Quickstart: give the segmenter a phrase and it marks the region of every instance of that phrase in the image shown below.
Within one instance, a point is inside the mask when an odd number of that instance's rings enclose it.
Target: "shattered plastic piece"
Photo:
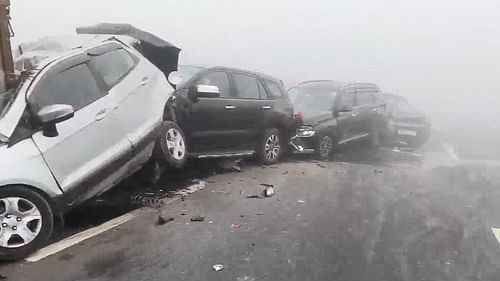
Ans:
[[[213,224],[213,221],[209,221],[208,223],[211,224]]]
[[[274,187],[274,185],[270,184],[262,183],[259,185],[266,187]]]
[[[192,222],[203,222],[205,219],[205,217],[201,216],[195,216],[190,219]]]
[[[249,195],[247,196],[246,197],[246,198],[251,199],[263,199],[263,197],[259,195]]]
[[[244,277],[237,277],[237,281],[255,281],[256,279],[252,277],[246,276],[242,276]]]
[[[237,229],[241,228],[241,225],[239,224],[231,224],[231,228],[233,229]]]
[[[286,171],[282,173],[282,175],[286,175],[290,172]]]
[[[303,200],[298,200],[297,203],[301,203],[302,204],[306,202]]]
[[[217,272],[223,270],[224,268],[225,267],[221,264],[216,264],[212,266],[213,270]]]
[[[7,280],[7,277],[5,276],[0,274],[0,280]]]
[[[242,171],[240,166],[236,165],[232,166],[232,168],[234,171],[241,172]]]
[[[322,168],[326,168],[328,167],[320,163],[317,163],[317,166]]]
[[[163,225],[169,222],[175,221],[173,220],[175,219],[171,217],[167,218],[164,218],[164,217],[160,215],[158,216],[157,225]]]
[[[269,197],[273,196],[275,192],[273,187],[267,187],[264,191],[264,195],[265,197]]]
[[[374,169],[374,173],[377,174],[382,174],[383,172],[383,170],[378,169]]]

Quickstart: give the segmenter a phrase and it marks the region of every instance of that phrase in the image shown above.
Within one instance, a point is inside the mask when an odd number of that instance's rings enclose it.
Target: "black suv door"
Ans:
[[[237,113],[232,121],[233,130],[232,137],[238,144],[237,147],[241,149],[254,149],[264,120],[261,110],[268,110],[272,109],[272,105],[268,104],[266,100],[261,99],[261,96],[265,94],[262,85],[256,76],[248,73],[240,72],[232,72],[231,75],[234,87],[234,95],[232,99],[228,101],[228,105]]]
[[[236,106],[232,108],[232,91],[228,74],[221,70],[215,70],[203,74],[190,85],[190,88],[195,89],[197,85],[207,85],[218,86],[220,93],[220,97],[198,97],[197,101],[192,103],[189,116],[184,122],[185,124],[184,128],[189,139],[189,149],[191,153],[198,154],[220,152],[234,146],[235,142],[232,137],[234,126],[233,121],[237,116]]]

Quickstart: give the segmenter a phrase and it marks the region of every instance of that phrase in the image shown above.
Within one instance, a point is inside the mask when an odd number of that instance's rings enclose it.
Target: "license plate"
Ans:
[[[417,134],[417,132],[412,130],[410,130],[400,129],[399,131],[398,129],[398,134],[401,135],[416,136]]]

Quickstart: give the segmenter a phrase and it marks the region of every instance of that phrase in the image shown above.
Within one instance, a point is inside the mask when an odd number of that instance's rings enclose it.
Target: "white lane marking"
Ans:
[[[491,229],[496,238],[499,243],[500,243],[500,229],[498,228],[494,228],[492,227]]]
[[[40,260],[63,250],[79,243],[83,241],[98,235],[104,232],[114,228],[129,221],[135,217],[135,214],[131,213],[126,214],[106,222],[100,225],[81,232],[57,242],[47,246],[39,250],[30,256],[26,258],[26,261],[31,262],[36,262]]]
[[[453,146],[448,143],[442,142],[442,146],[443,148],[454,161],[459,161],[460,159],[458,155],[453,147]]]

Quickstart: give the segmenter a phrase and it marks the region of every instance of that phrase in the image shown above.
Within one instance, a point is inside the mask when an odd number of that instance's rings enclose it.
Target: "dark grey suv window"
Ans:
[[[75,111],[80,109],[102,97],[103,93],[90,70],[86,64],[81,64],[45,78],[38,83],[37,87],[30,97],[30,103],[35,112],[46,106],[56,104],[61,104],[72,105]]]
[[[110,88],[115,85],[134,68],[136,62],[132,56],[124,49],[118,49],[93,58],[90,63],[91,67],[100,75],[106,84]]]
[[[284,96],[283,92],[281,88],[276,82],[268,80],[265,80],[265,82],[273,98],[279,98]]]
[[[229,80],[227,74],[224,72],[219,71],[215,72],[212,72],[205,74],[200,78],[197,80],[196,84],[199,85],[206,85],[217,86],[219,89],[220,93],[220,97],[229,97],[230,95],[230,89]]]
[[[357,95],[357,105],[361,105],[359,106],[365,105],[369,105],[375,103],[375,97],[372,93],[366,92],[358,92]]]
[[[236,89],[236,96],[237,98],[246,99],[259,99],[259,90],[258,81],[256,78],[249,76],[241,74],[233,74],[233,78],[235,83]]]
[[[342,93],[342,94],[340,103],[342,107],[345,106],[354,106],[355,104],[355,94],[351,92],[347,92]]]

